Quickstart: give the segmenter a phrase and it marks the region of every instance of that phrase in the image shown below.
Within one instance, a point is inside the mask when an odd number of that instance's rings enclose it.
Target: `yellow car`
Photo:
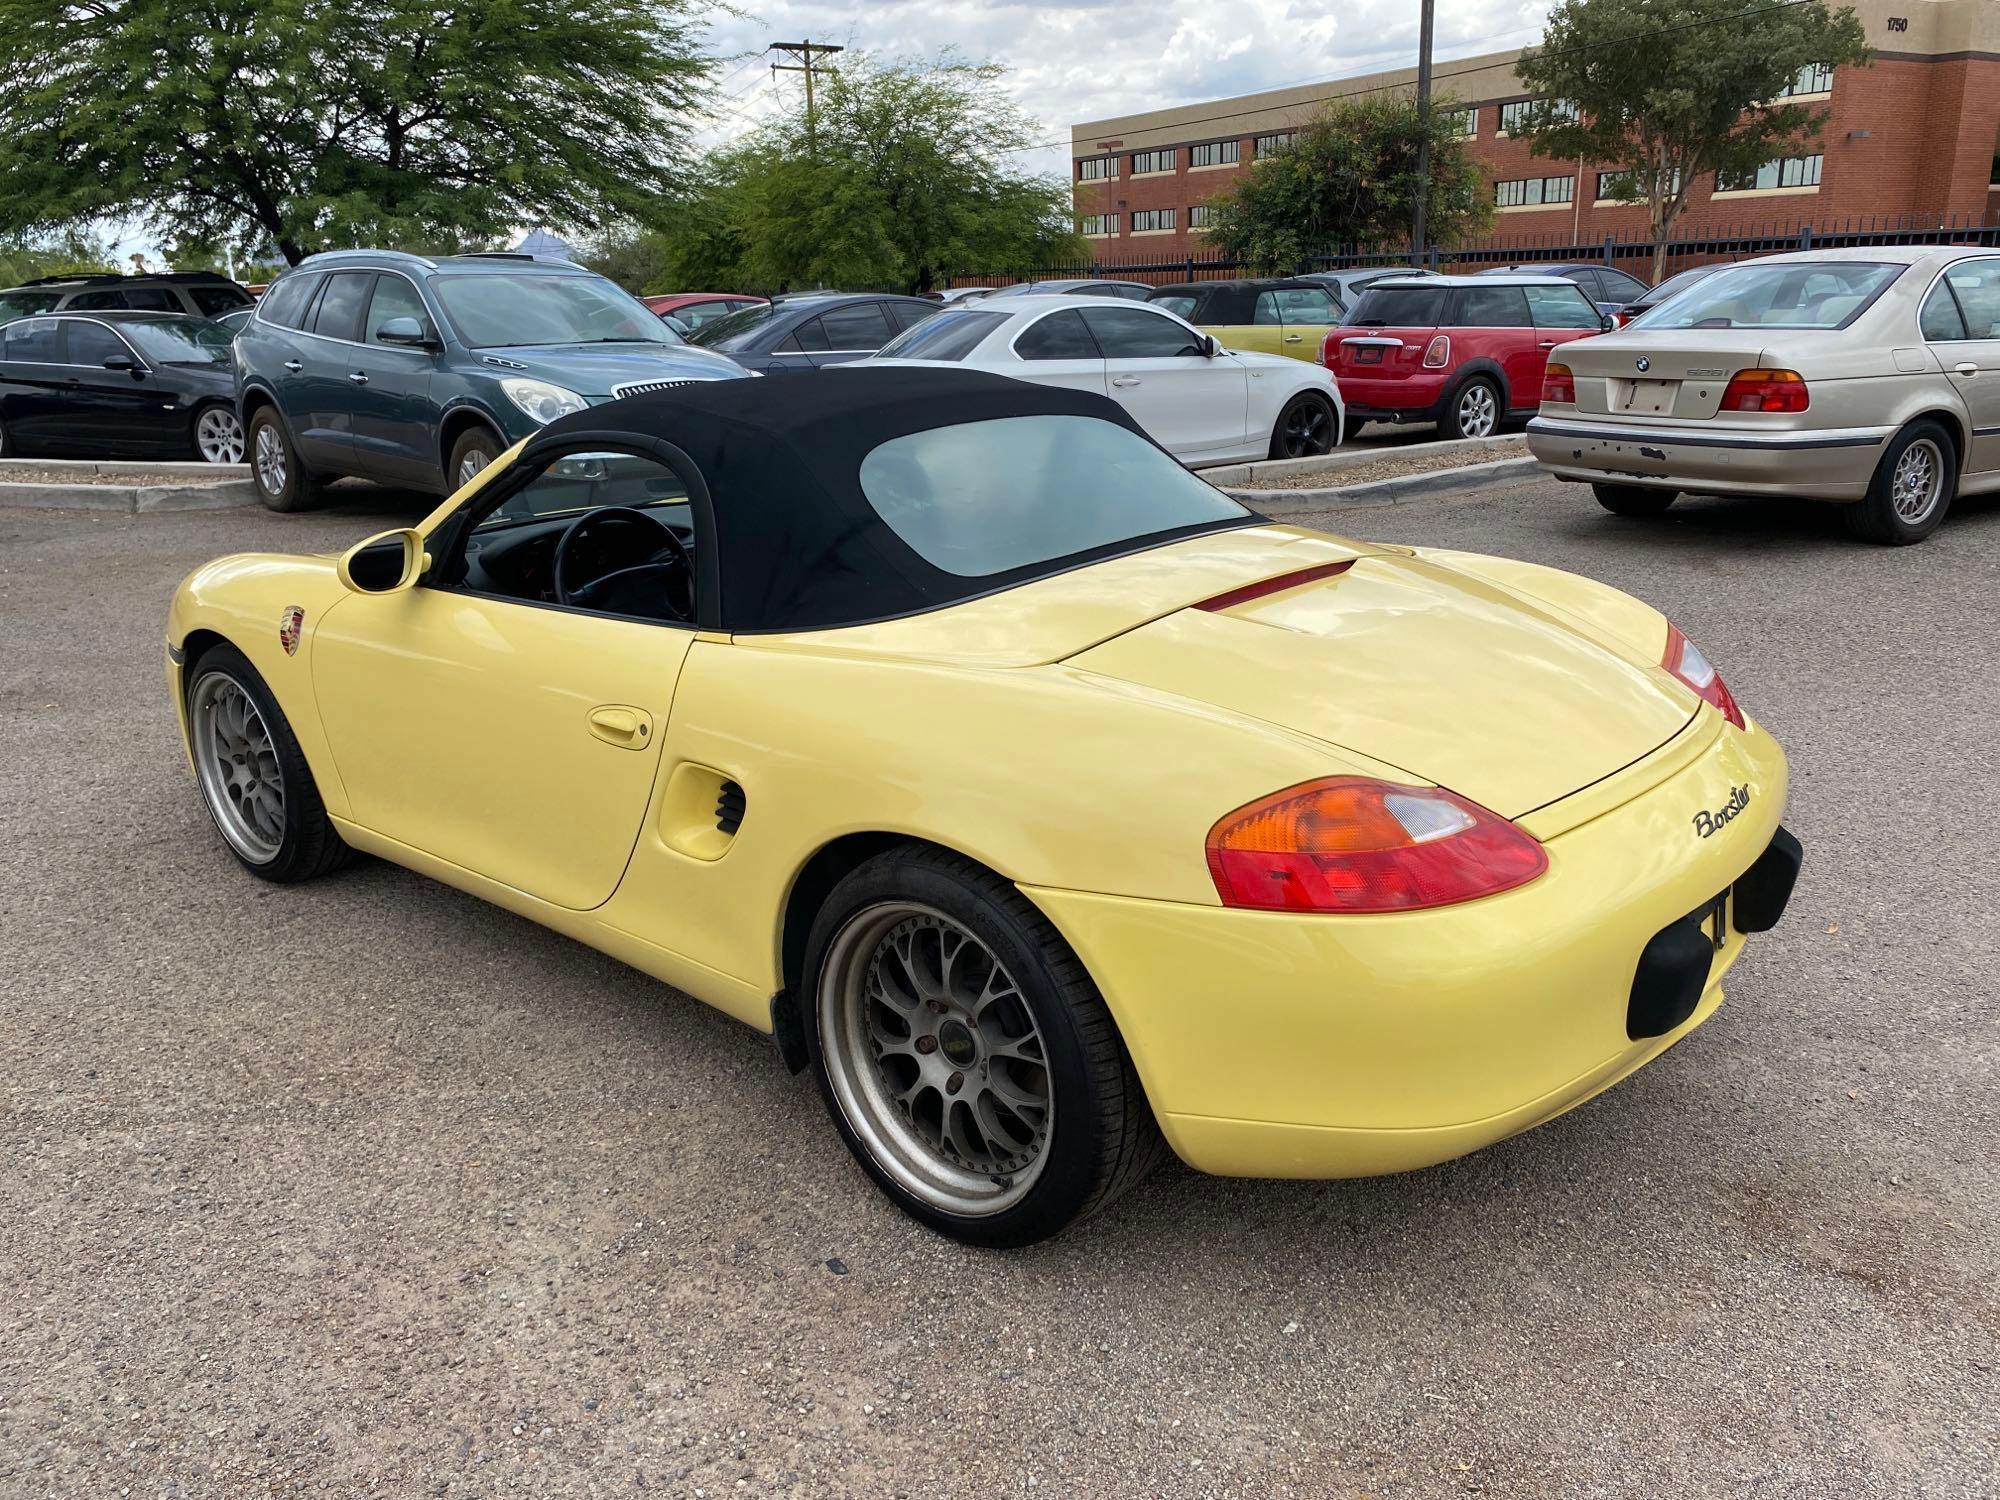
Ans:
[[[1164,286],[1153,292],[1149,300],[1172,311],[1232,349],[1286,356],[1312,363],[1319,362],[1325,337],[1341,320],[1340,305],[1324,285],[1304,279],[1274,278],[1270,279],[1200,282]]]
[[[1584,579],[1520,562],[1352,542],[1264,521],[1181,467],[1104,397],[960,370],[886,368],[786,387],[726,381],[640,396],[563,417],[508,453],[416,528],[373,537],[339,557],[229,556],[189,576],[171,602],[166,669],[201,793],[226,846],[250,873],[279,882],[325,874],[356,850],[409,866],[572,936],[771,1034],[793,1068],[812,1067],[840,1133],[875,1183],[919,1220],[970,1243],[1016,1245],[1051,1234],[1132,1186],[1168,1147],[1205,1172],[1322,1178],[1399,1171],[1449,1159],[1558,1115],[1646,1063],[1711,1014],[1747,933],[1772,926],[1789,896],[1799,845],[1780,828],[1787,763],[1698,652],[1649,606]]]

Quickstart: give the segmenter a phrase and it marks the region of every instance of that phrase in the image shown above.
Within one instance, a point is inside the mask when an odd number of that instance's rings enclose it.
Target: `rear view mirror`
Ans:
[[[358,593],[383,594],[404,590],[414,585],[422,575],[429,562],[421,533],[413,529],[400,529],[379,534],[363,540],[340,557],[336,566],[337,576],[346,588]]]
[[[1618,325],[1616,319],[1607,313],[1600,317],[1600,332],[1614,332]]]
[[[430,346],[433,341],[419,318],[407,316],[399,316],[386,319],[376,333],[376,341],[388,344],[423,348]]]

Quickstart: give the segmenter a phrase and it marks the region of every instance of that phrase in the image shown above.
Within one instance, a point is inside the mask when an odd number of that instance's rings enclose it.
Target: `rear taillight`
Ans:
[[[1319,356],[1321,365],[1330,370],[1335,369],[1337,356],[1336,337],[1340,330],[1336,328],[1328,332],[1323,338]]]
[[[1720,403],[1721,411],[1800,413],[1809,409],[1808,387],[1797,371],[1778,369],[1749,369],[1740,371],[1731,378]]]
[[[1426,346],[1421,362],[1423,368],[1431,369],[1446,368],[1450,362],[1450,340],[1447,335],[1439,334],[1433,337]]]
[[[1222,903],[1227,907],[1315,912],[1374,913],[1414,910],[1463,902],[1521,886],[1547,870],[1544,846],[1515,825],[1448,790],[1337,776],[1296,786],[1238,809],[1213,825],[1206,842],[1208,864]]]
[[[1745,727],[1744,716],[1719,672],[1678,628],[1670,624],[1666,648],[1662,663],[1665,670],[1723,713],[1730,723],[1740,729]]]
[[[1542,398],[1543,403],[1574,404],[1576,400],[1573,372],[1566,364],[1550,363],[1545,368]]]
[[[1617,311],[1612,314],[1614,328],[1621,328],[1629,324],[1635,315],[1624,311]]]

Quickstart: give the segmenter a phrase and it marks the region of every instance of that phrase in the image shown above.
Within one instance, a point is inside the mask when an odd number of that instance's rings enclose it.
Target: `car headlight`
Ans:
[[[565,415],[584,410],[588,404],[583,397],[574,392],[551,383],[528,378],[508,377],[501,380],[502,389],[515,405],[538,424],[545,424]]]

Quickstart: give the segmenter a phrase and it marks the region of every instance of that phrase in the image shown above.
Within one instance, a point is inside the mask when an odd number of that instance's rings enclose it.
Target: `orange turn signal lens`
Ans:
[[[1576,398],[1573,372],[1570,367],[1561,363],[1550,363],[1545,367],[1542,400],[1543,404],[1575,404]]]
[[[1210,871],[1225,907],[1353,913],[1405,911],[1458,903],[1513,888],[1539,876],[1549,864],[1544,846],[1510,822],[1443,788],[1403,785],[1358,777],[1333,777],[1296,786],[1242,807],[1214,824],[1206,843]]]

